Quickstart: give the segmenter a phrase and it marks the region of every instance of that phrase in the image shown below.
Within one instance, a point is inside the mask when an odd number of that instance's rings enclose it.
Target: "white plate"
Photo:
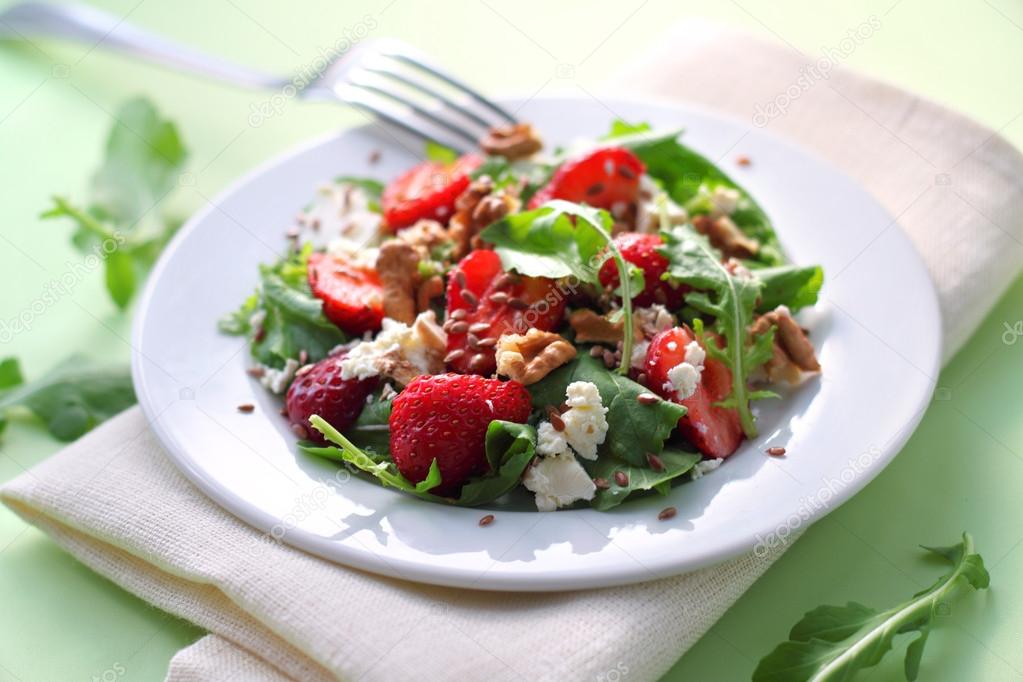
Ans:
[[[699,110],[642,103],[564,99],[533,99],[520,106],[519,116],[536,124],[549,144],[605,132],[611,114],[660,127],[686,126],[686,142],[719,162],[763,204],[795,263],[822,263],[827,276],[821,303],[804,317],[825,372],[783,399],[758,403],[760,436],[704,478],[674,488],[669,495],[630,501],[613,511],[569,510],[544,514],[529,510],[528,500],[498,509],[494,524],[480,528],[477,522],[487,511],[430,504],[340,472],[334,464],[299,454],[275,402],[244,372],[249,360],[242,340],[217,333],[216,318],[237,306],[256,284],[258,263],[274,260],[285,246],[284,231],[319,183],[341,174],[367,174],[387,179],[416,161],[403,145],[364,128],[325,138],[274,160],[241,179],[189,221],[166,250],[150,278],[134,328],[134,379],[140,402],[162,444],[187,477],[229,511],[274,538],[342,564],[410,580],[468,588],[502,590],[565,590],[638,582],[707,566],[751,549],[760,552],[855,494],[893,458],[920,420],[937,376],[940,346],[939,314],[933,287],[916,253],[886,211],[844,175],[803,151],[742,123]],[[675,519],[658,521],[658,511],[671,504],[679,509]],[[774,444],[788,448],[785,458],[768,457],[763,451]],[[374,149],[384,150],[381,162],[371,167],[367,160]],[[237,404],[256,403],[254,414],[239,414]],[[750,156],[753,165],[738,168],[735,157]]]

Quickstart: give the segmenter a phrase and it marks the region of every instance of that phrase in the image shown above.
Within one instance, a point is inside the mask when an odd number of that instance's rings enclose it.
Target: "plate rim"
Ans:
[[[581,577],[578,568],[545,571],[542,583],[531,582],[536,577],[519,572],[507,574],[503,569],[488,573],[487,581],[479,582],[479,571],[427,564],[402,557],[377,558],[372,551],[358,551],[332,542],[300,528],[291,528],[281,541],[332,563],[414,582],[468,589],[518,592],[567,591],[631,584],[666,577],[699,570],[751,551],[749,538],[726,542],[679,567],[679,561],[661,558],[644,561],[645,572],[629,571],[614,575],[598,570]],[[144,379],[143,333],[152,298],[165,269],[183,242],[228,197],[265,172],[338,137],[370,129],[373,122],[327,132],[299,142],[260,163],[225,186],[206,205],[193,213],[168,243],[148,276],[131,325],[131,367],[133,384],[146,420],[173,464],[214,503],[262,534],[280,523],[280,519],[238,495],[194,465],[171,431],[162,426]],[[882,447],[880,455],[850,483],[838,491],[829,504],[813,510],[801,524],[800,533],[851,499],[889,465],[912,435],[929,407],[940,369],[943,342],[940,307],[935,285],[918,251],[892,214],[854,178],[813,150],[763,128],[758,134],[798,155],[811,158],[859,190],[892,221],[898,240],[908,247],[915,268],[926,277],[927,300],[919,302],[933,328],[925,337],[932,340],[930,362],[924,366],[928,379],[913,398],[914,410],[904,426]],[[617,96],[604,98],[612,102],[635,106],[652,106],[678,112],[681,119],[689,112],[735,124],[746,125],[738,117],[700,105],[656,96],[644,97]],[[511,105],[525,101],[576,102],[588,100],[563,93],[530,98],[500,97],[498,101]],[[793,540],[786,539],[781,543],[788,547]]]

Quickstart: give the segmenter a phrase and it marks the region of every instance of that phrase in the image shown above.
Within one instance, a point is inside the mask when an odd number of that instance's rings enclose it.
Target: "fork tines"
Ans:
[[[414,49],[393,41],[379,41],[360,50],[349,64],[335,88],[336,94],[350,103],[408,132],[463,152],[476,148],[481,137],[493,126],[517,122],[515,117],[461,80],[440,68]]]

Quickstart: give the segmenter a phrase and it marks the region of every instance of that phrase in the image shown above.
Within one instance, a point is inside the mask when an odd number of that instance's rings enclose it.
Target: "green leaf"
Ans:
[[[630,274],[627,264],[610,236],[613,220],[607,211],[556,199],[535,210],[510,215],[490,225],[480,233],[482,239],[494,245],[505,269],[514,270],[524,275],[554,278],[575,278],[578,283],[600,284],[598,271],[609,255],[614,261],[618,270],[625,325],[622,358],[630,358],[633,342],[632,291],[641,292],[632,288],[634,278]],[[620,374],[627,374],[629,368],[627,360],[619,368]]]
[[[375,457],[361,449],[318,416],[310,417],[310,423],[337,447],[317,447],[307,443],[300,444],[299,448],[306,453],[347,463],[375,477],[385,486],[392,487],[428,500],[461,506],[476,506],[490,502],[507,493],[518,485],[522,475],[535,453],[536,431],[531,425],[494,420],[490,423],[486,435],[486,455],[492,469],[488,474],[471,478],[463,485],[458,498],[448,498],[428,492],[443,483],[436,458],[432,463],[427,478],[416,485],[409,481],[398,471],[393,461],[382,457]]]
[[[981,590],[989,585],[989,576],[969,534],[964,533],[962,542],[953,547],[928,549],[952,564],[952,570],[937,580],[932,587],[918,593],[909,600],[880,612],[852,601],[844,606],[821,606],[809,612],[792,629],[789,640],[781,644],[761,660],[753,676],[754,682],[828,682],[849,680],[860,670],[876,665],[891,648],[895,635],[913,632],[921,633],[908,645],[904,666],[905,675],[909,681],[917,679],[924,646],[931,630],[937,605],[947,603],[965,584]]]
[[[458,153],[453,149],[432,141],[425,142],[425,154],[426,160],[447,165],[455,162],[458,157]]]
[[[624,502],[629,496],[644,491],[655,490],[665,495],[670,488],[670,482],[690,471],[701,458],[701,454],[686,452],[675,449],[665,449],[658,456],[665,467],[660,471],[655,471],[646,463],[642,466],[631,465],[617,458],[602,456],[594,461],[581,461],[592,478],[600,477],[608,481],[609,487],[605,489],[598,489],[591,503],[594,508],[600,511],[608,510]],[[619,485],[614,475],[618,471],[626,474],[629,482],[624,486]]]
[[[646,453],[660,454],[664,448],[664,443],[686,412],[686,408],[669,401],[659,400],[652,404],[641,404],[637,399],[641,393],[650,393],[647,389],[627,377],[613,372],[586,352],[581,352],[573,361],[561,367],[530,387],[534,408],[542,409],[550,405],[559,405],[564,401],[567,386],[574,381],[588,381],[596,385],[603,404],[607,409],[608,433],[598,452],[600,458],[612,457],[637,467],[647,467]]]
[[[699,312],[714,319],[712,328],[724,341],[723,345],[709,335],[703,334],[702,322],[698,318],[693,326],[708,355],[724,363],[732,373],[733,383],[731,393],[719,404],[738,409],[743,430],[748,439],[756,436],[755,422],[749,404],[752,396],[747,389],[751,372],[771,358],[774,328],[752,340],[748,331],[754,319],[754,310],[764,285],[755,273],[748,276],[733,276],[723,265],[720,252],[713,248],[705,237],[687,225],[661,231],[665,245],[658,251],[670,261],[665,277],[673,281],[690,286],[695,290],[685,296],[686,302]]]
[[[53,197],[53,206],[41,214],[43,219],[66,218],[74,222],[76,229],[70,239],[79,251],[92,253],[106,261],[106,284],[111,297],[120,309],[125,308],[136,290],[138,275],[152,265],[160,251],[179,226],[179,222],[163,215],[161,208],[165,199],[177,185],[187,154],[174,124],[163,118],[149,100],[138,98],[126,102],[117,113],[106,143],[104,160],[92,179],[89,200],[76,203],[59,196]]]
[[[818,299],[818,295],[823,283],[824,275],[821,266],[805,266],[786,265],[781,266],[753,269],[754,274],[763,284],[760,303],[756,306],[758,311],[765,312],[772,310],[781,305],[785,305],[793,312],[805,307],[814,305]]]
[[[327,356],[332,349],[348,340],[346,335],[323,315],[322,301],[312,295],[307,278],[307,261],[312,249],[307,244],[299,253],[289,255],[276,264],[260,266],[261,282],[257,292],[245,300],[238,310],[222,316],[218,322],[219,330],[229,334],[250,334],[252,356],[260,363],[272,367],[282,367],[288,358],[297,358],[302,350],[306,351],[309,359],[314,362]],[[250,320],[258,313],[264,318],[258,329],[253,329]]]
[[[615,144],[631,149],[644,163],[648,174],[660,182],[673,201],[684,206],[691,215],[710,213],[714,208],[709,199],[716,187],[723,187],[738,190],[740,197],[737,209],[730,217],[743,232],[760,243],[761,247],[756,259],[765,264],[774,265],[782,262],[780,246],[771,221],[749,193],[708,159],[679,142],[680,130],[654,131],[646,124],[633,125],[616,120],[607,139],[614,139]]]
[[[392,401],[380,399],[379,389],[374,395],[374,400],[366,405],[355,422],[347,432],[347,436],[355,445],[373,455],[381,457],[389,457],[389,445],[390,439],[389,420],[392,407]]]
[[[24,379],[17,358],[13,357],[8,357],[0,360],[0,392],[17,386],[23,383]]]
[[[98,424],[128,408],[136,402],[129,369],[125,367],[96,365],[79,356],[72,356],[38,380],[12,388],[0,396],[0,416],[16,405],[25,407],[45,422],[51,434],[60,440],[67,441],[74,440]],[[9,364],[4,371],[8,381],[13,380]]]
[[[126,307],[133,295],[136,288],[135,269],[131,256],[125,251],[118,249],[107,255],[105,265],[105,280],[107,289],[112,299],[122,310]]]

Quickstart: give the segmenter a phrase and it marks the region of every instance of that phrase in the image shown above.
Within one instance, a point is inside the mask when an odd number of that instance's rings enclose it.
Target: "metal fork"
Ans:
[[[401,130],[462,152],[472,150],[491,126],[517,122],[512,114],[440,67],[418,50],[394,39],[378,39],[364,42],[331,56],[323,66],[287,78],[268,74],[174,42],[130,24],[113,15],[85,5],[55,5],[38,2],[15,3],[0,14],[0,38],[26,40],[32,37],[73,39],[114,50],[167,67],[216,79],[239,87],[280,92],[292,87],[302,99],[340,101],[370,114]]]

